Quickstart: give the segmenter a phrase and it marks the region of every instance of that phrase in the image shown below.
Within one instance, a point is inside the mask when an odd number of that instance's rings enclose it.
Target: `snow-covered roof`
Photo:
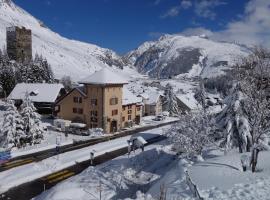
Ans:
[[[164,95],[160,92],[158,91],[148,91],[150,92],[146,92],[139,95],[140,96],[147,100],[147,102],[145,103],[149,104],[153,104],[157,103],[158,99],[162,96]]]
[[[177,98],[180,100],[188,107],[192,110],[196,110],[200,108],[200,105],[195,98],[193,93],[189,93],[185,94],[177,95]]]
[[[38,83],[20,83],[18,84],[17,84],[8,97],[8,99],[19,100],[23,100],[25,97],[26,93],[29,93],[29,98],[34,102],[42,102],[51,103],[55,102],[59,94],[61,89],[65,87],[61,84]]]
[[[142,98],[140,97],[135,96],[127,87],[128,86],[124,85],[123,90],[122,106],[123,105],[127,105],[131,104],[140,103],[142,102]]]
[[[103,85],[110,84],[126,84],[129,82],[126,80],[121,76],[109,69],[105,67],[105,68],[102,69],[96,72],[80,81],[80,83],[87,84],[99,84]]]

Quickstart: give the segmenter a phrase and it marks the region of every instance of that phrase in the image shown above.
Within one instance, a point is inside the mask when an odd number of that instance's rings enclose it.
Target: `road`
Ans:
[[[45,190],[49,189],[54,186],[58,183],[70,177],[80,173],[91,165],[90,160],[89,160],[82,162],[75,165],[71,167],[67,168],[55,173],[49,175],[38,179],[34,181],[27,183],[24,184],[14,188],[3,194],[0,198],[2,200],[28,200],[38,195],[44,191]],[[127,147],[126,147],[95,157],[94,160],[93,165],[97,165],[117,157],[127,153]],[[163,140],[167,138],[166,137],[161,135],[154,138],[147,140],[147,145],[151,145],[152,144]]]
[[[170,122],[163,123],[161,124],[151,125],[130,130],[123,131],[118,134],[102,138],[97,139],[93,139],[85,141],[82,141],[75,143],[63,146],[61,146],[60,151],[60,153],[63,153],[79,149],[97,144],[103,142],[134,134],[140,132],[150,130],[156,128],[165,126],[174,123],[176,123],[176,121],[172,121]],[[55,155],[55,149],[51,149],[43,151],[42,151],[31,154],[25,155],[12,159],[8,162],[0,166],[0,172],[14,168],[20,166],[34,162],[38,162],[44,159],[51,157]]]

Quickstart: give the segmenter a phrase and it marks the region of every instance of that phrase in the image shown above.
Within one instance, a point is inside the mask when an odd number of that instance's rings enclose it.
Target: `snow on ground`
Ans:
[[[80,149],[64,153],[58,156],[54,156],[43,160],[39,162],[32,163],[14,168],[0,173],[0,181],[1,179],[0,187],[0,192],[2,193],[6,191],[10,188],[14,187],[23,183],[31,181],[61,170],[68,167],[74,165],[79,162],[82,162],[89,159],[89,155],[91,151],[95,151],[95,156],[101,155],[107,152],[113,151],[127,146],[127,140],[129,140],[131,136],[128,136],[109,141],[101,143],[95,145]],[[157,136],[163,133],[163,128],[168,128],[171,126],[166,126],[166,127],[154,129],[136,134],[134,136],[142,136],[146,140]]]
[[[270,151],[261,152],[259,155],[259,160],[257,166],[258,170],[255,174],[250,171],[244,172],[242,170],[240,159],[241,154],[237,152],[231,152],[224,156],[219,152],[215,150],[210,150],[207,156],[208,158],[204,162],[198,163],[193,166],[189,169],[191,176],[193,180],[198,186],[200,190],[202,195],[207,199],[211,200],[218,199],[226,200],[237,199],[258,199],[263,200],[270,199],[269,195],[270,193],[269,187],[270,185]]]
[[[65,198],[76,200],[87,200],[96,197],[98,200],[99,192],[99,187],[101,184],[102,192],[101,190],[103,200],[116,199],[121,199],[135,197],[136,192],[139,190],[146,190],[159,179],[163,177],[166,173],[165,169],[169,169],[175,158],[174,154],[167,148],[162,146],[166,142],[162,142],[157,144],[148,146],[146,147],[144,153],[139,150],[129,156],[127,155],[121,156],[115,159],[94,167],[90,167],[78,175],[67,180],[38,196],[35,200],[59,200]]]

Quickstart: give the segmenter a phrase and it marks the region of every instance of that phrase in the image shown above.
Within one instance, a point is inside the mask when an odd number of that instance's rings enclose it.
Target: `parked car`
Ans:
[[[67,129],[67,133],[78,135],[87,136],[91,135],[90,134],[87,128],[86,124],[78,123],[71,123],[69,127]]]
[[[166,117],[162,115],[158,115],[152,120],[157,121],[163,121],[165,118]]]
[[[91,128],[93,129],[88,129],[88,132],[91,137],[99,137],[103,135],[104,133],[103,129],[101,128]]]

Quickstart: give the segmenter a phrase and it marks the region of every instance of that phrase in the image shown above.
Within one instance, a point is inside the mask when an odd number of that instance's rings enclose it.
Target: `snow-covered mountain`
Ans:
[[[112,51],[95,45],[72,40],[63,37],[47,28],[44,24],[16,5],[10,0],[0,0],[0,48],[2,49],[6,44],[6,27],[13,26],[13,25],[22,26],[32,30],[33,50],[34,55],[37,53],[46,58],[51,65],[56,78],[60,78],[64,75],[70,75],[74,80],[78,80],[101,68],[108,66],[115,66],[121,69],[125,65],[121,57]]]
[[[172,76],[176,76],[180,74],[185,74],[190,77],[201,75],[205,77],[215,76],[223,73],[238,60],[249,53],[247,48],[236,44],[221,42],[217,42],[209,39],[204,36],[191,36],[189,37],[176,34],[174,35],[165,35],[161,37],[156,41],[146,42],[136,49],[127,54],[126,57],[132,64],[136,66],[139,72],[147,74],[152,77],[156,77],[167,78]]]

